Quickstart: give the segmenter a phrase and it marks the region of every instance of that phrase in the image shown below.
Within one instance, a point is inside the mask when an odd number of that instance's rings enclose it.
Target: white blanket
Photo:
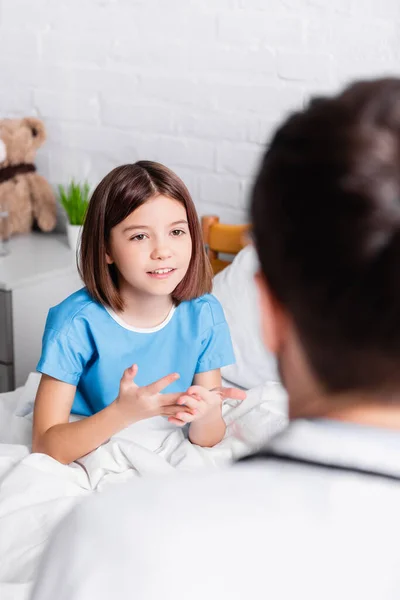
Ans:
[[[201,448],[190,443],[183,431],[162,418],[153,418],[133,425],[116,435],[107,443],[80,460],[68,466],[63,465],[45,455],[30,453],[33,403],[40,375],[31,374],[25,386],[15,392],[0,394],[0,600],[24,600],[28,598],[41,553],[55,526],[80,499],[94,492],[101,492],[107,485],[121,483],[132,477],[153,474],[167,474],[175,469],[187,471],[204,468],[218,468],[264,444],[286,424],[286,397],[278,384],[273,383],[249,390],[247,399],[243,403],[229,402],[224,406],[224,417],[228,426],[226,438],[212,449]]]

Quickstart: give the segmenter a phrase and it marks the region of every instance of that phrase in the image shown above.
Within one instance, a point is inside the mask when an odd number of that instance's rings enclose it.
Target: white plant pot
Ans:
[[[67,233],[68,243],[72,251],[76,254],[79,247],[81,237],[82,229],[82,225],[72,225],[67,222]]]

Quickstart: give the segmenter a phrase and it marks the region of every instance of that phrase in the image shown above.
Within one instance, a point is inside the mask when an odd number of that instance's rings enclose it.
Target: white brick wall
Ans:
[[[38,156],[38,166],[54,185],[72,178],[87,178],[95,185],[113,166],[145,158],[159,160],[176,170],[191,190],[200,212],[216,212],[225,220],[237,223],[246,219],[246,202],[255,169],[267,140],[279,120],[289,111],[301,105],[310,94],[334,91],[350,79],[387,74],[400,74],[400,0],[167,0],[0,0],[0,116],[38,115],[46,121],[49,135],[48,143]]]

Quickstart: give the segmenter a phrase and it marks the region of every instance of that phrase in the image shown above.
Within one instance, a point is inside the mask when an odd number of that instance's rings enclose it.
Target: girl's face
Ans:
[[[170,295],[185,276],[190,262],[192,250],[192,243],[187,218],[186,210],[183,204],[178,201],[162,195],[157,195],[146,202],[111,230],[108,252],[106,256],[108,264],[114,263],[118,271],[121,285],[127,284],[137,292],[153,295]]]

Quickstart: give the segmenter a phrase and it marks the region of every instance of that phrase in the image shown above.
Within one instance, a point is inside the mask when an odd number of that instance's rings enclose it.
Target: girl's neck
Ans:
[[[167,317],[173,306],[173,301],[171,296],[154,296],[138,292],[131,289],[127,289],[122,286],[120,293],[124,302],[124,309],[117,314],[122,320],[130,326],[141,328],[151,328],[160,325]]]

